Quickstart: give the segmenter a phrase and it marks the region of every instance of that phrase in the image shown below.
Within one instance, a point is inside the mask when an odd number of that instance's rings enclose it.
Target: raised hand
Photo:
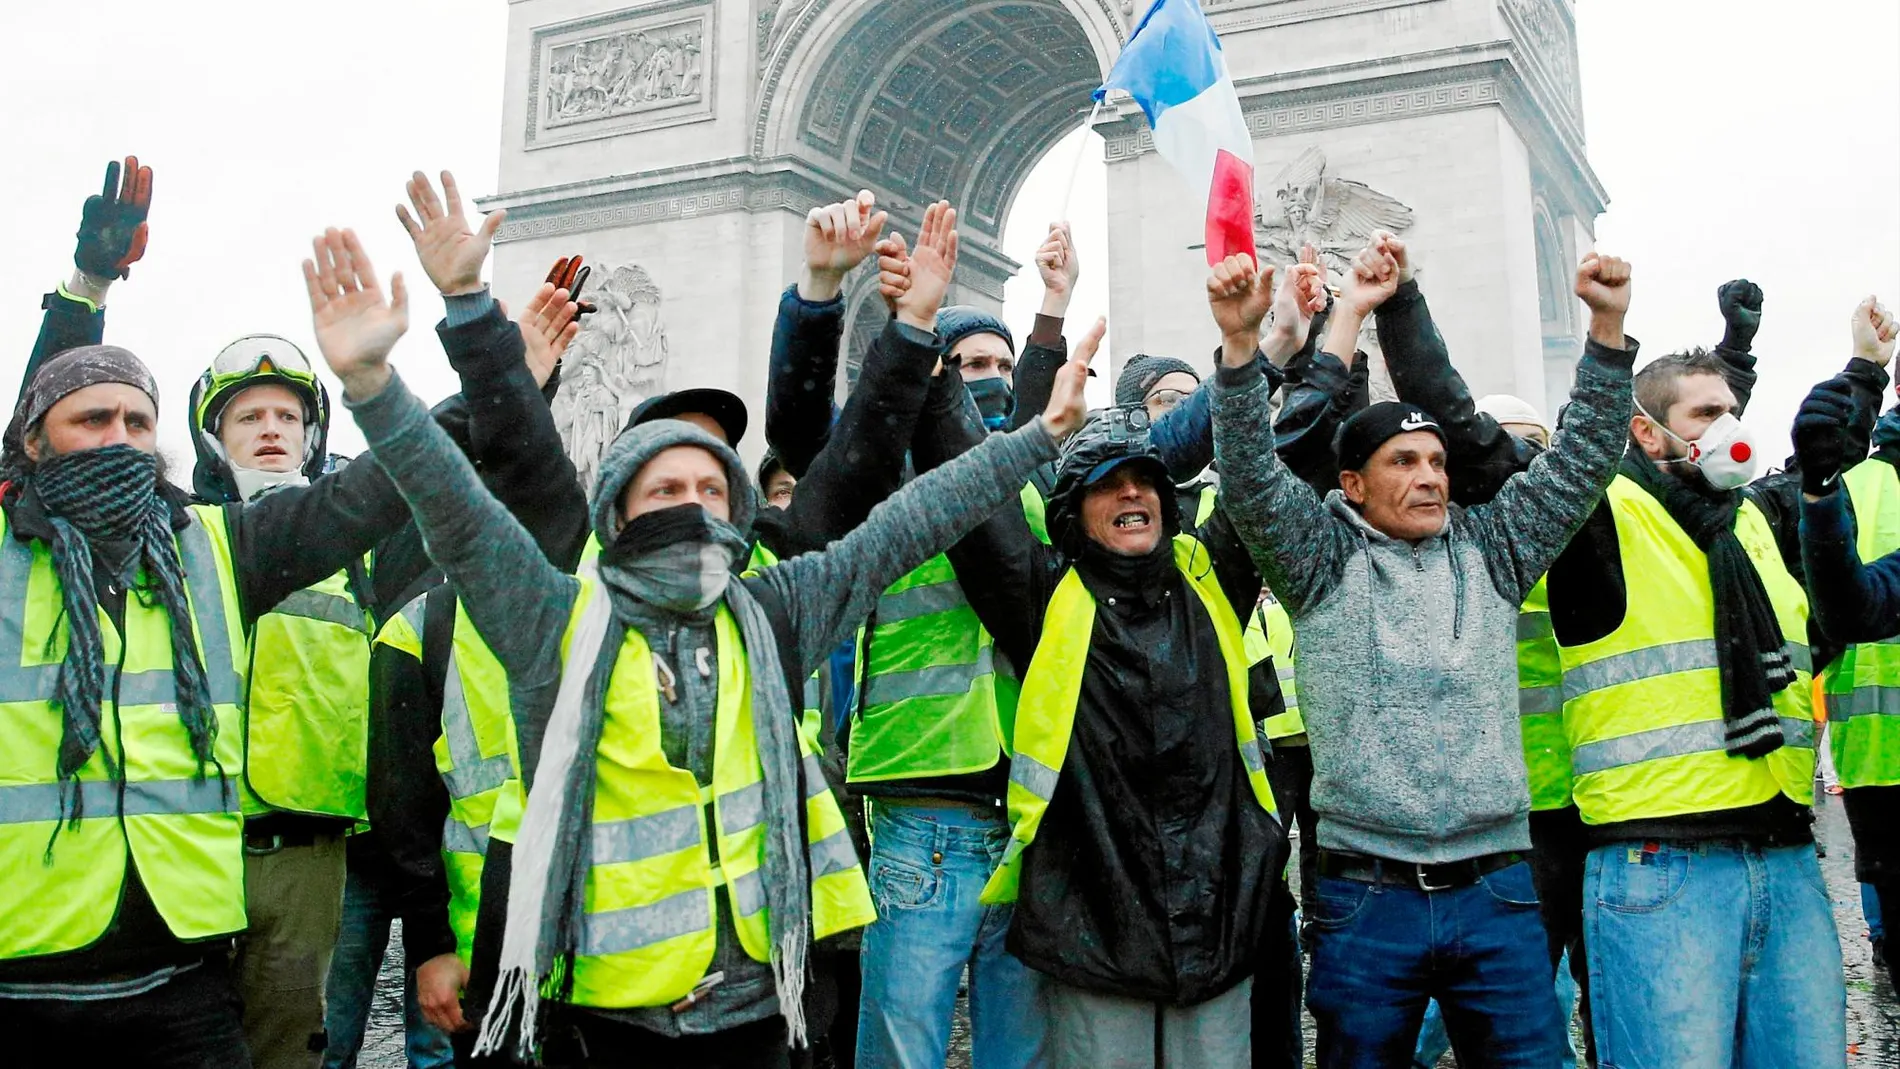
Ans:
[[[1371,245],[1378,248],[1394,261],[1397,271],[1397,283],[1401,285],[1413,279],[1415,272],[1409,261],[1409,252],[1405,243],[1389,231],[1376,229],[1371,236]]]
[[[1854,410],[1853,387],[1846,375],[1842,374],[1815,386],[1800,406],[1792,427],[1792,437],[1804,493],[1819,498],[1831,491],[1846,459],[1846,442],[1842,432],[1852,418]]]
[[[395,212],[414,243],[416,252],[426,274],[443,296],[477,293],[482,287],[481,269],[506,212],[499,209],[485,216],[478,232],[470,230],[457,185],[450,171],[441,172],[442,192],[439,197],[425,174],[415,171],[406,187],[415,215],[399,203]]]
[[[903,295],[896,298],[896,317],[908,325],[927,331],[934,331],[935,321],[955,269],[958,255],[957,212],[947,201],[938,201],[927,208],[916,245],[909,253],[909,287]]]
[[[1726,325],[1722,347],[1747,351],[1760,327],[1763,298],[1762,288],[1746,279],[1736,279],[1723,284],[1718,290],[1718,305]]]
[[[1272,306],[1274,269],[1271,265],[1259,266],[1250,254],[1236,252],[1213,266],[1206,284],[1210,309],[1222,337],[1222,362],[1231,366],[1243,366],[1252,359],[1259,342],[1260,326]]]
[[[1050,223],[1048,235],[1035,254],[1035,262],[1044,286],[1044,296],[1040,310],[1041,314],[1061,318],[1065,316],[1080,274],[1080,265],[1074,249],[1070,225],[1066,222]]]
[[[898,313],[898,300],[909,290],[911,267],[907,244],[901,234],[893,232],[890,237],[879,242],[876,248],[878,259],[878,286],[880,294],[894,318]]]
[[[1851,322],[1851,326],[1855,357],[1871,361],[1884,368],[1890,363],[1894,355],[1896,333],[1900,331],[1900,324],[1876,297],[1870,295],[1856,307]]]
[[[1358,253],[1345,274],[1341,300],[1346,309],[1361,320],[1370,315],[1394,293],[1401,281],[1397,259],[1376,236],[1374,240]],[[1392,241],[1391,235],[1380,232]]]
[[[1303,258],[1302,262],[1289,266],[1282,275],[1272,305],[1272,327],[1261,343],[1262,352],[1277,366],[1281,366],[1304,346],[1311,327],[1313,316],[1326,307],[1325,273],[1313,262]]]
[[[1073,350],[1069,358],[1056,373],[1049,400],[1042,415],[1043,426],[1057,442],[1061,442],[1081,426],[1088,414],[1084,395],[1090,363],[1098,351],[1107,329],[1105,317],[1099,317]]]
[[[1575,293],[1591,311],[1592,317],[1589,332],[1591,338],[1611,348],[1623,349],[1623,322],[1630,304],[1632,271],[1627,262],[1615,257],[1605,256],[1593,251],[1583,258],[1576,273]]]
[[[597,306],[582,300],[582,290],[591,273],[591,267],[583,267],[583,256],[577,254],[570,257],[562,257],[556,261],[545,280],[547,284],[568,292],[568,298],[578,304],[576,319],[597,311]]]
[[[580,330],[580,306],[570,298],[569,290],[544,282],[515,320],[525,343],[525,361],[539,387],[544,387],[565,350]]]
[[[127,156],[123,162],[108,162],[102,192],[88,198],[84,204],[74,257],[75,266],[86,274],[103,281],[128,278],[130,265],[144,256],[149,236],[148,216],[152,193],[153,173],[149,166],[141,166],[136,156]]]
[[[875,209],[875,196],[870,190],[861,190],[853,200],[812,208],[807,216],[805,230],[806,269],[798,287],[800,295],[808,301],[831,300],[840,294],[844,276],[875,250],[889,214]]]
[[[390,298],[386,300],[368,256],[353,231],[331,228],[312,242],[313,256],[302,264],[313,315],[313,327],[319,349],[331,369],[344,384],[346,396],[357,401],[377,395],[389,379],[388,354],[409,326],[407,290],[400,272],[391,277]]]

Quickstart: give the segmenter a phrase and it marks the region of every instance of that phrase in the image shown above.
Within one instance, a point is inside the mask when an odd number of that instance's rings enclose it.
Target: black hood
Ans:
[[[1137,404],[1096,410],[1064,446],[1056,465],[1056,479],[1047,500],[1046,517],[1051,543],[1072,560],[1081,556],[1084,538],[1079,522],[1081,503],[1091,482],[1124,464],[1138,464],[1148,471],[1160,499],[1164,545],[1180,531],[1175,485],[1149,435],[1146,409]]]

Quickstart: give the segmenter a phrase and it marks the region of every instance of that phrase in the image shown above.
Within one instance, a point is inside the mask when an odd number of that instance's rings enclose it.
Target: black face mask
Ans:
[[[965,382],[966,389],[970,394],[986,427],[996,431],[1006,426],[1014,405],[1013,387],[1000,376]]]

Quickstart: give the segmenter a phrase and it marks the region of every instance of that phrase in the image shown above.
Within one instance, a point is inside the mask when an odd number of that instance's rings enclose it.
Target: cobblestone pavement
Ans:
[[[1859,889],[1853,877],[1853,847],[1845,816],[1838,798],[1817,797],[1817,831],[1829,854],[1822,862],[1841,936],[1847,986],[1848,1069],[1900,1069],[1900,1003],[1883,970],[1874,968],[1860,904]],[[364,1069],[402,1069],[400,942],[393,938],[372,1009],[372,1019],[359,1064]],[[970,1069],[968,1021],[960,1004],[952,1035],[952,1050],[947,1069]],[[1311,1062],[1312,1021],[1306,1020],[1309,1066]],[[1457,1065],[1449,1055],[1441,1063],[1441,1069]]]

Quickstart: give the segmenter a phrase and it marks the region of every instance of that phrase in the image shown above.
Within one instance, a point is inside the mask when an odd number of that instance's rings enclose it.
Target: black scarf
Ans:
[[[63,715],[62,736],[56,768],[67,827],[83,817],[83,796],[77,788],[79,771],[101,747],[101,705],[105,681],[104,645],[99,627],[93,545],[115,543],[128,546],[126,574],[135,574],[141,563],[150,586],[137,591],[140,598],[155,597],[171,621],[172,656],[178,712],[188,732],[201,781],[208,763],[216,764],[213,748],[216,720],[205,671],[200,659],[170,521],[170,506],[158,492],[157,458],[124,444],[53,456],[38,465],[25,480],[43,503],[52,532],[51,555],[62,590],[62,608],[69,628],[68,648],[57,678],[54,700]],[[124,775],[108,754],[105,762],[114,781]]]
[[[1706,555],[1715,608],[1714,625],[1728,753],[1733,756],[1760,757],[1782,747],[1785,741],[1772,696],[1796,681],[1784,638],[1761,578],[1733,528],[1743,497],[1741,490],[1717,491],[1697,474],[1682,479],[1664,474],[1642,452],[1632,449],[1624,456],[1620,470],[1656,499]]]

